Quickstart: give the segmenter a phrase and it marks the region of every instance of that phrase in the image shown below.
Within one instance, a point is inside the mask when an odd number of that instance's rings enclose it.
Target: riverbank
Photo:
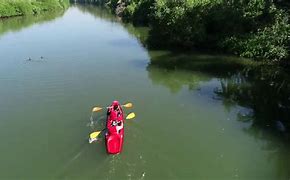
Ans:
[[[153,48],[158,47],[177,47],[190,50],[205,50],[226,53],[253,59],[257,61],[273,62],[279,64],[289,64],[288,60],[290,52],[290,34],[289,13],[287,9],[289,5],[283,1],[275,2],[264,0],[242,2],[236,1],[229,2],[220,0],[210,1],[195,1],[191,0],[185,1],[143,0],[134,0],[130,1],[120,0],[105,0],[100,4],[104,4],[125,21],[133,22],[136,25],[149,25],[151,29],[149,34],[148,45]],[[89,1],[94,3],[94,0]]]
[[[56,10],[65,9],[69,6],[69,0],[11,0],[0,0],[0,18],[4,18],[16,16],[39,14],[41,12],[48,11],[52,11]]]

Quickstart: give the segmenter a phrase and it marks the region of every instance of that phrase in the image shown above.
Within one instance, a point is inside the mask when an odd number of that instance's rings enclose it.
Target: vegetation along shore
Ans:
[[[53,11],[62,9],[66,9],[69,5],[69,0],[0,0],[0,18],[4,18],[8,17],[19,16],[27,15],[38,14],[41,12],[48,11]]]
[[[115,13],[126,21],[130,21],[137,25],[149,25],[150,29],[148,45],[152,47],[179,47],[198,50],[209,50],[217,52],[228,53],[269,63],[289,64],[290,44],[289,3],[285,0],[274,1],[270,0],[251,0],[247,1],[233,0],[172,0],[170,1],[164,0],[81,0],[79,1],[102,4],[109,8]]]

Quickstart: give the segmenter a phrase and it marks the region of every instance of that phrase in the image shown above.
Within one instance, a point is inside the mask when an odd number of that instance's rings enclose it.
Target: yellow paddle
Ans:
[[[97,136],[103,131],[96,131],[98,132],[94,132],[90,134],[89,143],[91,143],[97,140]]]
[[[90,138],[92,139],[97,137],[101,132],[102,131],[96,131],[98,132],[94,132],[90,134]]]
[[[127,120],[135,118],[135,116],[136,116],[134,112],[130,113],[129,116],[128,114],[126,118]]]
[[[103,108],[98,107],[94,107],[92,110],[92,112],[97,112],[103,109]]]
[[[133,106],[133,104],[132,103],[128,103],[124,105],[121,106],[128,108],[132,108]]]
[[[92,110],[92,112],[97,112],[103,109],[104,108],[98,107],[94,107]],[[133,106],[133,104],[132,103],[128,103],[124,105],[121,106],[128,108],[134,107]]]

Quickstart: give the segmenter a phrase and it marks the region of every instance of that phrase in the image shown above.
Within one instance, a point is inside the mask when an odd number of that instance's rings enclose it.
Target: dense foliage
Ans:
[[[69,4],[69,0],[0,0],[0,18],[3,17],[19,16],[24,15],[33,14],[37,14],[41,12],[42,11],[51,11],[57,9],[63,9],[67,8]]]
[[[125,20],[130,20],[135,24],[148,24],[150,20],[149,21],[150,16],[153,12],[153,8],[152,8],[155,1],[155,0],[133,0],[129,1],[128,5],[125,10],[124,12],[124,16]]]
[[[203,49],[227,52],[245,57],[273,61],[285,61],[289,57],[290,29],[287,8],[289,3],[283,0],[278,1],[266,0],[171,0],[108,0],[104,1],[114,10],[120,6],[125,6],[124,13],[121,14],[124,20],[129,20],[137,24],[149,24],[151,28],[149,39],[150,46],[179,46],[188,48]]]
[[[275,4],[267,0],[231,1],[222,1],[159,1],[155,4],[151,22],[152,26],[151,36],[154,44],[161,39],[164,44],[169,45],[177,45],[192,48],[202,48],[219,50],[237,54],[241,56],[259,59],[278,60],[289,58],[290,27],[287,13],[280,9],[276,8]]]

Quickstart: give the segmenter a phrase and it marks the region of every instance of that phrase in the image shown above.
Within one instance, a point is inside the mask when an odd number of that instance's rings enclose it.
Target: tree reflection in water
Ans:
[[[290,157],[290,144],[289,139],[290,117],[290,75],[285,69],[267,65],[252,64],[245,61],[243,62],[234,58],[180,53],[164,52],[150,52],[151,62],[147,68],[150,77],[153,82],[168,87],[173,92],[178,92],[182,86],[195,87],[188,90],[196,90],[201,82],[209,81],[216,77],[220,83],[220,86],[213,87],[212,91],[218,96],[217,100],[222,102],[226,109],[234,108],[237,105],[244,107],[236,115],[239,122],[251,124],[243,128],[243,131],[256,139],[262,140],[262,150],[269,152],[268,160],[277,164],[276,169],[277,176],[282,179],[286,179],[290,177],[289,167]],[[184,70],[188,70],[186,74]]]
[[[257,67],[248,67],[237,73],[231,75],[227,78],[221,78],[221,88],[214,91],[220,96],[223,97],[223,102],[229,101],[251,109],[252,109],[252,112],[248,114],[238,114],[239,121],[253,121],[253,127],[259,127],[269,132],[280,136],[286,140],[288,140],[290,123],[289,117],[290,113],[290,76],[283,69],[269,66],[259,66]]]

